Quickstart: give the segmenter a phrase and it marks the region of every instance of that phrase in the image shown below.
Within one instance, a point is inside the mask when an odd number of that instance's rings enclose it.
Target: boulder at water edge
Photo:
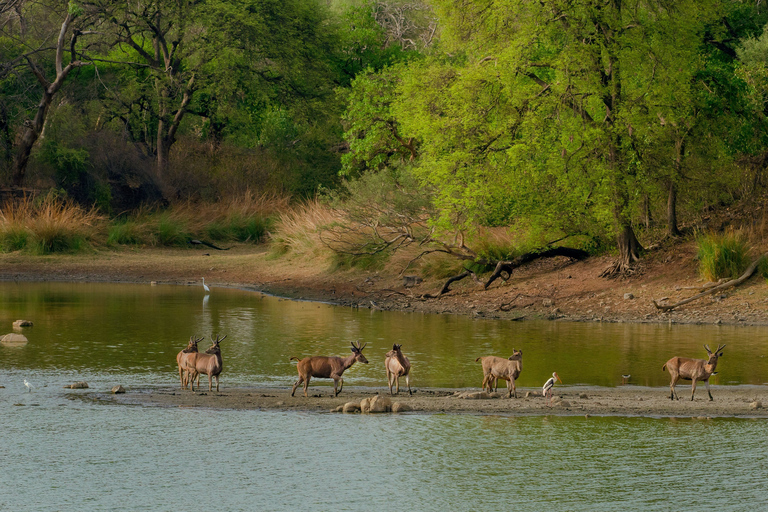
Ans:
[[[67,389],[84,389],[89,388],[89,386],[87,382],[83,381],[78,381],[80,382],[76,382],[69,385],[65,385],[64,388]]]
[[[33,326],[33,322],[28,320],[27,320],[20,319],[13,322],[13,326],[14,328],[29,327]]]
[[[11,333],[0,337],[0,344],[7,346],[23,346],[28,343],[28,339],[23,335],[15,333]]]
[[[391,411],[391,400],[388,398],[377,394],[376,396],[364,399],[360,402],[360,408],[363,413],[379,413]]]

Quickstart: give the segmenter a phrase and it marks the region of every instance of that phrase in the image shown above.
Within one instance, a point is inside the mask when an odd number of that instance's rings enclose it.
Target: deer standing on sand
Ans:
[[[199,378],[199,374],[203,374],[208,375],[209,385],[209,391],[212,391],[212,381],[214,377],[216,381],[216,391],[219,392],[219,377],[223,367],[223,362],[219,345],[227,336],[226,335],[220,339],[218,335],[210,348],[203,353],[192,353],[187,355],[186,362],[186,366],[190,371],[190,377],[191,387],[194,392],[194,379]]]
[[[726,345],[719,346],[713,353],[707,345],[703,345],[709,355],[708,360],[677,357],[673,357],[664,364],[662,370],[668,370],[671,377],[670,390],[671,388],[670,400],[679,399],[675,390],[675,385],[679,379],[692,380],[691,399],[693,402],[697,381],[703,381],[705,382],[710,401],[714,400],[710,391],[709,382],[709,378],[715,371],[719,357],[723,355],[721,351]]]
[[[513,348],[513,355],[506,359],[494,356],[490,356],[478,357],[475,361],[481,361],[484,375],[482,386],[483,391],[487,387],[489,393],[493,390],[499,378],[506,380],[510,399],[514,395],[517,399],[515,381],[519,376],[522,370],[522,351],[518,351]]]
[[[411,365],[407,357],[404,356],[401,351],[401,345],[393,344],[393,348],[385,356],[385,366],[387,374],[387,380],[391,395],[393,395],[392,388],[394,383],[396,387],[396,394],[399,394],[399,376],[405,376],[407,386],[410,395],[412,395],[410,384],[410,371]]]
[[[176,356],[181,386],[184,390],[190,382],[188,380],[190,373],[186,366],[186,359],[189,353],[198,353],[198,349],[197,344],[205,338],[203,337],[198,339],[192,336],[186,348],[179,352]]]
[[[334,380],[334,397],[338,395],[343,389],[343,380],[342,375],[344,371],[350,367],[357,361],[367,364],[368,360],[363,356],[362,351],[367,344],[360,345],[359,343],[352,342],[352,355],[345,358],[337,356],[330,357],[322,356],[312,356],[301,359],[293,356],[289,359],[298,361],[297,367],[299,378],[293,385],[291,396],[294,396],[295,391],[300,384],[303,383],[304,396],[307,397],[307,391],[310,379],[313,377],[318,378],[330,378]],[[337,392],[337,385],[341,384]]]

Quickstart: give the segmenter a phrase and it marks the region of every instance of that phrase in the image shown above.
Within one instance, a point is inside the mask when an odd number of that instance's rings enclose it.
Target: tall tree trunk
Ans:
[[[678,226],[676,212],[677,190],[677,186],[674,179],[670,179],[668,187],[667,217],[667,231],[669,236],[673,237],[677,237],[681,235]]]
[[[169,111],[167,106],[169,101],[169,94],[165,93],[161,96],[161,106],[160,108],[156,142],[157,148],[156,162],[158,175],[162,176],[166,173],[168,166],[168,161],[171,147],[176,142],[175,135],[186,112],[193,95],[195,86],[195,78],[193,75],[187,84],[181,103],[171,119]],[[169,91],[166,87],[165,91]]]
[[[678,226],[676,211],[677,193],[677,180],[682,174],[682,168],[683,156],[685,149],[685,138],[679,137],[675,143],[675,151],[674,174],[669,180],[668,189],[667,218],[667,231],[669,236],[673,237],[677,237],[681,235]]]
[[[646,230],[650,229],[652,222],[652,217],[650,203],[650,198],[648,193],[643,195],[642,207],[643,221],[645,225]]]
[[[65,38],[68,28],[75,16],[69,13],[61,26],[57,44],[55,65],[56,69],[56,79],[50,84],[40,70],[28,57],[27,60],[31,69],[43,87],[43,94],[35,116],[33,120],[25,122],[25,126],[17,146],[13,172],[12,181],[15,186],[22,186],[25,178],[26,170],[33,146],[40,136],[54,95],[58,92],[70,71],[74,68],[89,64],[73,60],[67,66],[63,68],[63,58]],[[74,47],[78,33],[76,30],[72,37],[71,45],[74,60]]]
[[[627,268],[634,262],[639,260],[640,252],[644,249],[637,239],[633,229],[630,223],[627,223],[622,226],[618,235],[618,244],[620,255],[619,262],[620,266]]]

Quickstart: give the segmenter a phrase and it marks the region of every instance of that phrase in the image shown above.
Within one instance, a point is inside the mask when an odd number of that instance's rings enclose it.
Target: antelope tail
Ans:
[[[298,357],[292,356],[288,359],[291,360],[295,360],[299,361],[300,359]]]
[[[662,368],[662,371],[665,371],[666,369],[667,364],[665,363]]]
[[[482,356],[477,358],[476,357],[475,362],[476,362],[480,361],[482,358]]]

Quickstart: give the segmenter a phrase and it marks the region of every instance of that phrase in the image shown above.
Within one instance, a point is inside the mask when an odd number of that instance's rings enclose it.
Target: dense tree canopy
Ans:
[[[485,228],[509,228],[527,248],[544,248],[554,239],[588,248],[615,246],[620,256],[616,269],[625,268],[640,256],[643,232],[658,225],[670,236],[679,236],[683,219],[709,205],[726,202],[761,187],[767,163],[768,56],[767,16],[759,2],[638,0],[520,2],[515,0],[187,0],[91,1],[13,0],[0,7],[0,156],[5,184],[59,187],[83,202],[115,204],[118,196],[215,199],[237,188],[278,190],[301,198],[373,175],[391,202],[393,191],[417,188],[430,232],[475,253],[464,242]],[[347,192],[358,195],[364,186],[356,183]]]

